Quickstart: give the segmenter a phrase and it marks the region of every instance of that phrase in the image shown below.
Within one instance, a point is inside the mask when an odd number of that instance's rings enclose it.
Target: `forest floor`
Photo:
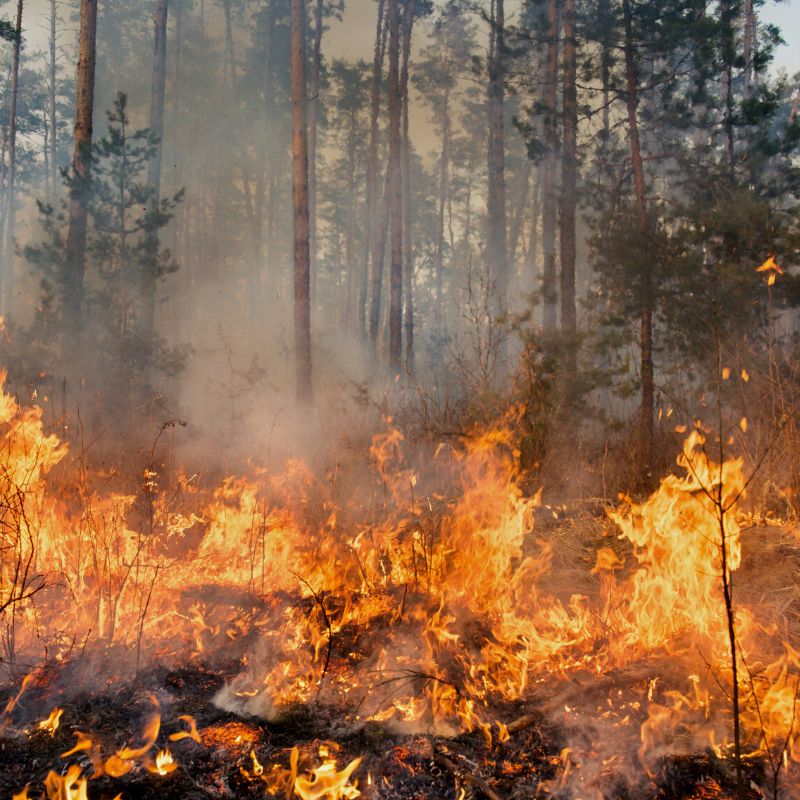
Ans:
[[[284,775],[296,747],[301,771],[309,772],[322,762],[320,752],[334,756],[340,770],[354,758],[362,759],[351,780],[367,800],[462,800],[478,798],[513,800],[538,797],[567,798],[576,794],[558,785],[564,774],[562,758],[575,756],[563,751],[571,737],[541,711],[553,708],[552,696],[546,703],[536,699],[492,710],[508,724],[508,740],[490,744],[479,731],[450,738],[426,734],[399,735],[376,723],[346,728],[335,710],[313,704],[295,709],[278,722],[232,714],[217,707],[212,700],[225,681],[237,673],[237,663],[211,669],[195,663],[179,668],[151,667],[132,681],[111,683],[69,698],[59,696],[76,666],[68,664],[41,674],[14,708],[15,728],[0,735],[0,797],[10,797],[29,785],[29,798],[44,797],[43,784],[50,769],[63,776],[69,764],[78,764],[88,780],[89,800],[109,800],[116,797],[150,799],[230,798],[259,796],[292,797],[291,786],[270,790],[268,778],[275,764]],[[599,775],[600,796],[609,800],[685,800],[735,797],[732,763],[708,753],[661,759],[653,775],[623,779],[609,767],[606,779]],[[153,774],[138,763],[119,779],[97,774],[97,753],[110,754],[129,743],[135,748],[156,697],[163,718],[158,746],[168,745],[178,767],[168,774]],[[63,708],[62,723],[52,735],[24,721],[29,709],[49,704]],[[195,720],[198,741],[188,738],[168,743],[168,733],[186,729],[179,715],[189,715]],[[76,745],[76,730],[92,738],[91,747],[65,758],[59,756]],[[748,786],[764,782],[763,768],[757,761],[746,764]],[[636,672],[604,678],[602,685],[604,692],[618,680],[628,689],[636,679]],[[306,797],[327,800],[341,795],[315,794],[311,789]],[[589,740],[579,758],[591,757],[592,744]],[[565,691],[573,696],[579,683],[571,683]],[[757,790],[747,790],[753,800],[762,796]],[[57,794],[59,800],[81,795]]]

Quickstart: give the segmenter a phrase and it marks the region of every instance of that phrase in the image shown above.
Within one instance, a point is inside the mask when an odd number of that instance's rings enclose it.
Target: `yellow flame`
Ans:
[[[38,729],[48,732],[52,737],[60,725],[60,721],[63,714],[63,709],[59,708],[55,708],[50,714],[47,719],[40,721],[37,726]]]
[[[343,798],[351,800],[360,796],[360,791],[354,786],[350,784],[350,778],[361,762],[360,757],[350,762],[343,770],[337,772],[335,760],[331,759],[324,761],[322,765],[314,769],[311,777],[298,776],[294,785],[294,792],[303,800],[339,800]]]
[[[182,731],[171,734],[168,737],[170,741],[179,741],[183,739],[188,738],[198,743],[201,743],[201,739],[197,727],[195,719],[189,715],[182,715],[178,718],[187,723],[189,727],[189,731]]]
[[[154,762],[145,763],[145,768],[152,774],[163,776],[167,775],[175,771],[178,766],[169,750],[167,749],[158,751]]]

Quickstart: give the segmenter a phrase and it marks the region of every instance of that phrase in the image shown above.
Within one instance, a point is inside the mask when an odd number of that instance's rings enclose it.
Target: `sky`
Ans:
[[[329,57],[370,58],[374,31],[374,2],[370,0],[346,0],[346,9],[344,21],[334,25],[326,43]],[[761,21],[777,24],[781,29],[787,44],[780,47],[776,55],[776,67],[785,69],[790,75],[800,70],[800,0],[785,0],[781,2],[768,1],[759,11]],[[29,0],[26,4],[26,27],[30,40],[40,46],[45,44],[48,31],[49,0]],[[0,15],[10,17],[14,9],[13,0],[0,0]]]
[[[783,38],[787,44],[780,47],[776,53],[775,65],[778,69],[783,68],[790,75],[800,71],[800,3],[796,2],[768,3],[759,11],[759,17],[763,22],[776,24],[781,29]]]
[[[345,0],[345,13],[342,22],[333,22],[323,42],[328,60],[335,58],[362,59],[371,61],[374,36],[375,14],[375,0]],[[800,0],[787,0],[781,2],[767,1],[759,11],[759,17],[762,22],[779,25],[786,44],[778,47],[774,66],[776,70],[785,70],[790,76],[800,71]],[[27,0],[25,7],[25,26],[29,47],[45,49],[49,34],[49,12],[50,0]],[[206,3],[207,18],[210,28],[223,26],[220,4],[212,0]],[[11,17],[16,4],[13,0],[0,0],[0,16]],[[59,38],[61,43],[67,43],[77,35],[77,31],[62,24]],[[425,129],[425,111],[420,108],[414,110],[414,129]],[[424,141],[419,143],[424,153],[428,143]],[[509,7],[515,5],[517,0],[509,0]]]

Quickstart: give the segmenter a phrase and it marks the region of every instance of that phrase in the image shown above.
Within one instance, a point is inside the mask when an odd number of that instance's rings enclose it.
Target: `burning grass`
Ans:
[[[0,488],[3,520],[0,601],[9,685],[3,722],[4,788],[50,798],[110,797],[122,790],[141,796],[236,796],[255,793],[305,800],[344,797],[727,797],[733,784],[730,619],[735,627],[742,755],[749,785],[797,791],[800,755],[796,721],[800,671],[796,610],[800,545],[783,520],[763,519],[744,506],[749,474],[742,458],[714,464],[700,428],[687,437],[677,468],[648,499],[625,499],[602,515],[542,506],[541,493],[523,491],[513,409],[499,425],[414,459],[391,420],[371,444],[371,478],[339,468],[319,474],[297,460],[275,473],[259,469],[204,490],[196,474],[172,476],[150,462],[139,485],[112,492],[109,477],[70,462],[65,444],[44,430],[41,412],[3,395]],[[734,581],[734,603],[726,610],[722,588]]]

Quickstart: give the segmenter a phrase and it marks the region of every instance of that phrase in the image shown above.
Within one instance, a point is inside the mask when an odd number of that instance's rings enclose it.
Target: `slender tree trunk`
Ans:
[[[271,288],[271,293],[274,297],[277,283],[277,260],[274,256],[275,199],[275,179],[277,155],[276,151],[268,153],[267,149],[273,145],[273,135],[274,127],[272,118],[274,93],[272,89],[273,51],[273,43],[275,23],[275,0],[270,0],[267,7],[267,27],[265,43],[264,74],[264,138],[262,145],[264,152],[264,192],[266,196],[265,209],[266,215],[264,241],[264,268],[269,272],[270,280],[261,280]]]
[[[49,53],[48,115],[50,132],[49,143],[49,168],[50,200],[54,199],[57,192],[58,173],[57,158],[57,129],[56,102],[57,80],[57,23],[56,0],[50,0],[50,28]]]
[[[389,330],[389,366],[393,373],[400,369],[402,350],[402,279],[403,259],[401,187],[401,95],[399,72],[400,42],[399,0],[388,0],[387,8],[389,20],[388,78],[389,154],[388,177],[388,189],[390,201],[391,233],[390,267]]]
[[[358,307],[358,320],[359,332],[363,339],[367,339],[367,297],[370,259],[375,245],[375,231],[374,227],[375,211],[378,195],[378,121],[380,106],[381,78],[385,47],[384,0],[378,0],[378,6],[373,64],[370,103],[370,129],[367,160],[364,248],[359,286]],[[373,334],[372,323],[370,314],[369,338],[374,342],[377,331]],[[373,286],[375,281],[374,274],[377,268],[373,259]]]
[[[489,122],[487,215],[487,250],[490,282],[494,300],[492,306],[496,315],[503,314],[507,309],[508,274],[506,228],[504,121],[505,44],[504,39],[504,0],[494,0],[494,12],[491,18],[490,47],[488,62],[488,100]]]
[[[353,314],[355,305],[353,294],[353,286],[355,259],[356,211],[356,178],[358,166],[356,162],[356,151],[358,139],[358,128],[357,109],[355,105],[350,111],[348,117],[347,152],[347,220],[345,247],[346,270],[347,270],[344,325],[346,330],[353,332],[354,324]]]
[[[652,328],[653,320],[653,291],[648,242],[648,224],[645,180],[637,116],[638,97],[637,84],[638,79],[635,60],[632,14],[630,0],[623,0],[623,8],[625,35],[624,53],[626,77],[626,105],[629,131],[631,162],[633,171],[639,239],[640,285],[640,295],[641,415],[639,440],[640,454],[644,464],[648,466],[651,460],[654,423],[654,384]]]
[[[409,132],[409,66],[414,20],[416,9],[415,0],[409,0],[405,8],[402,63],[400,74],[400,87],[402,107],[402,213],[403,235],[403,292],[405,299],[403,314],[403,324],[406,353],[406,363],[409,369],[413,369],[414,355],[414,309],[413,252],[411,242],[411,146]]]
[[[733,0],[726,0],[720,4],[720,10],[722,26],[722,59],[724,83],[724,103],[725,109],[723,121],[729,170],[733,175],[734,165],[734,107],[733,84],[733,67],[736,56],[735,48],[734,27],[735,5]]]
[[[79,57],[76,81],[76,118],[72,164],[73,182],[70,192],[68,228],[65,257],[65,272],[63,281],[64,301],[64,354],[67,358],[79,352],[82,327],[86,239],[91,173],[91,158],[96,50],[97,0],[81,0],[80,15]]]
[[[532,163],[530,159],[526,159],[519,177],[519,183],[512,206],[511,218],[509,223],[508,252],[513,266],[516,262],[516,255],[522,230],[523,219],[527,209],[527,199],[530,187],[530,179]]]
[[[305,35],[306,27],[305,0],[291,0],[291,76],[292,122],[294,253],[294,316],[295,338],[296,394],[300,402],[310,402],[312,395],[312,377],[310,311],[309,191],[308,142],[306,120],[306,58]]]
[[[370,305],[369,330],[369,336],[373,348],[377,349],[380,333],[380,316],[382,301],[382,289],[386,246],[390,219],[391,199],[388,169],[383,194],[383,198],[381,206],[381,215],[378,221],[378,228],[375,232],[373,249],[371,257],[372,269],[372,279]]]
[[[161,176],[163,152],[164,120],[168,9],[168,0],[157,0],[154,22],[154,48],[151,90],[150,123],[150,132],[155,141],[154,155],[148,166],[148,182],[153,195],[153,213],[157,213],[161,192]],[[155,229],[149,233],[147,240],[147,264],[142,273],[142,295],[143,309],[142,332],[145,337],[152,339],[155,332],[155,313],[159,242],[158,231]]]
[[[610,94],[611,72],[610,7],[610,0],[599,0],[598,12],[601,28],[601,74],[602,96],[602,143],[604,147],[610,135]]]
[[[223,6],[225,26],[225,58],[228,74],[228,79],[231,92],[235,90],[236,74],[234,57],[233,30],[231,10],[231,0],[223,0]]]
[[[564,0],[563,51],[563,101],[562,105],[563,127],[562,172],[560,203],[560,250],[561,326],[564,331],[574,334],[577,324],[576,299],[576,206],[577,143],[576,43],[576,9],[575,0]],[[575,364],[574,351],[570,346],[569,366],[574,371]]]
[[[745,0],[744,9],[744,37],[743,46],[745,63],[743,81],[743,98],[746,102],[752,98],[755,84],[755,74],[754,61],[756,49],[757,19],[753,0]]]
[[[542,236],[543,258],[542,286],[543,306],[543,325],[550,330],[556,326],[556,307],[557,299],[556,276],[556,229],[557,179],[556,172],[558,141],[557,107],[559,18],[557,0],[548,0],[547,9],[547,46],[545,92],[544,138],[545,152],[543,170],[542,207]]]
[[[533,193],[531,213],[531,222],[528,249],[528,253],[529,263],[532,265],[531,274],[535,276],[539,274],[538,267],[540,263],[539,258],[539,249],[540,245],[539,228],[542,211],[542,174],[543,170],[541,166],[537,170],[536,182],[533,188]]]
[[[17,128],[17,108],[19,71],[22,37],[23,0],[18,0],[15,27],[15,35],[11,81],[11,92],[8,127],[8,158],[9,162],[6,207],[7,218],[5,229],[5,259],[3,264],[2,285],[2,307],[4,311],[9,308],[13,294],[14,272],[16,205],[16,171],[17,167],[16,150]]]
[[[316,240],[317,220],[317,172],[316,168],[317,156],[317,138],[321,68],[321,47],[323,32],[323,6],[324,0],[315,0],[314,26],[311,65],[310,95],[308,108],[309,120],[309,205],[310,227],[310,245],[312,282],[316,274],[315,267],[317,248]]]
[[[435,327],[437,335],[443,336],[444,330],[443,280],[444,268],[444,231],[446,206],[448,201],[450,145],[450,86],[445,86],[443,90],[441,110],[441,150],[439,162],[439,181],[438,212],[435,251]]]

